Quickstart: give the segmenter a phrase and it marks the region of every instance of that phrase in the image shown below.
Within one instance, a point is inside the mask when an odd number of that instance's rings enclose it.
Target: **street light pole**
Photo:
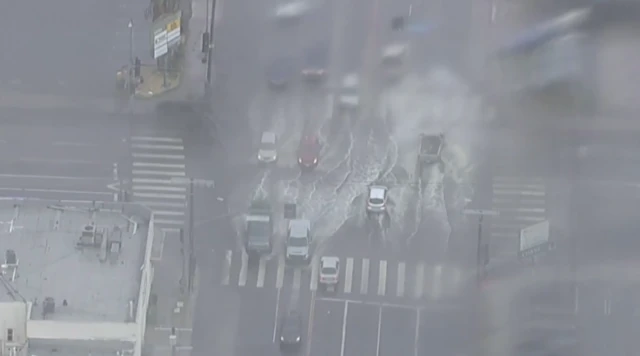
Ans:
[[[130,19],[128,24],[129,34],[129,61],[130,65],[133,65],[134,63],[133,55],[134,51],[134,36],[133,27],[134,29],[133,21],[134,20]]]
[[[476,274],[478,285],[482,280],[485,273],[485,265],[487,261],[483,257],[483,251],[488,248],[489,242],[483,244],[482,240],[483,224],[484,216],[497,216],[500,214],[496,211],[491,210],[475,209],[465,209],[463,214],[467,215],[478,216],[479,218],[478,222],[477,237],[476,265]]]

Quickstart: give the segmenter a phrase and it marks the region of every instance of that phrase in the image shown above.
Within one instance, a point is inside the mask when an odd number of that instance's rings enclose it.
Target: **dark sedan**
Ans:
[[[269,85],[273,88],[282,89],[286,87],[292,80],[295,74],[295,71],[293,63],[290,59],[277,59],[271,63],[267,69],[267,76]]]
[[[329,57],[329,51],[327,45],[319,45],[308,50],[305,56],[305,62],[302,74],[306,80],[315,81],[325,78],[328,65]]]
[[[302,317],[297,311],[291,311],[283,318],[282,322],[280,336],[280,348],[283,350],[298,350],[302,342],[303,326]]]

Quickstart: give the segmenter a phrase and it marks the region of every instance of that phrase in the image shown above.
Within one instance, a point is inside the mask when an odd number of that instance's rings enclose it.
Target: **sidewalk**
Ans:
[[[191,349],[191,331],[194,315],[195,301],[198,291],[198,271],[196,271],[193,293],[189,293],[181,286],[182,273],[184,262],[182,254],[182,248],[178,231],[156,231],[157,236],[154,245],[154,276],[151,291],[154,300],[150,301],[150,307],[147,316],[147,328],[145,336],[145,349],[151,351],[155,356],[162,355],[171,355],[171,348],[169,338],[173,327],[177,336],[176,351],[180,354],[188,355]]]

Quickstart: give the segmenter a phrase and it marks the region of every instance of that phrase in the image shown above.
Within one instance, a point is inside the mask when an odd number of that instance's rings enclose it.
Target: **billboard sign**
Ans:
[[[549,235],[550,225],[548,220],[546,220],[522,229],[521,228],[520,234],[518,255],[520,258],[529,257],[548,251],[549,247]]]
[[[166,29],[159,29],[154,32],[153,55],[155,59],[160,58],[168,52],[167,33]]]

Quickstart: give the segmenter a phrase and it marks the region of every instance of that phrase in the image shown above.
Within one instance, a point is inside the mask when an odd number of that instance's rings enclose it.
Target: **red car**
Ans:
[[[321,144],[316,136],[311,136],[307,135],[302,138],[298,151],[298,161],[299,165],[302,169],[306,169],[310,170],[315,168],[318,164],[321,147]]]

